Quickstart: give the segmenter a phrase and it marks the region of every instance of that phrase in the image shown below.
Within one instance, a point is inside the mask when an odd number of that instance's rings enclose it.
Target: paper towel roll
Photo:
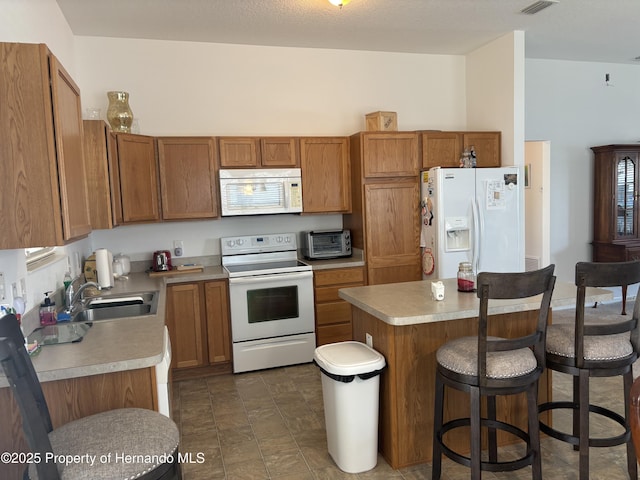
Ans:
[[[96,267],[98,284],[99,284],[101,288],[109,288],[113,286],[112,259],[112,253],[106,249],[102,248],[95,251],[96,259]]]

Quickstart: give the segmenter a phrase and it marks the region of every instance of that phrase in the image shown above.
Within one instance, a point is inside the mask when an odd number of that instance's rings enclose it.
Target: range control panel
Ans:
[[[226,237],[221,238],[221,251],[222,255],[234,255],[273,252],[290,251],[297,251],[297,235],[294,233],[285,233],[283,234],[272,234],[244,236]]]

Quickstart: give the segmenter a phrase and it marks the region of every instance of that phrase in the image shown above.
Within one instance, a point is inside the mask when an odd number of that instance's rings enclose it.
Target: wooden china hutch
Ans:
[[[595,155],[594,170],[593,249],[593,262],[618,262],[640,259],[639,197],[640,165],[640,145],[627,145],[617,144],[593,147],[591,148]],[[626,286],[622,290],[623,302],[622,314],[626,314]]]

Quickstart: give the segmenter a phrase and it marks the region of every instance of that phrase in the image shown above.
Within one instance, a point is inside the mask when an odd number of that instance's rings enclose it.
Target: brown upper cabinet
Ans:
[[[177,220],[214,218],[218,216],[218,188],[216,178],[216,154],[214,137],[159,137],[157,139],[162,215],[163,220]]]
[[[0,217],[4,231],[0,237],[0,249],[8,249],[60,245],[87,235],[91,231],[83,150],[83,130],[79,89],[71,77],[44,44],[0,43],[0,50],[0,152],[0,174],[6,182],[0,193]]]
[[[116,134],[123,218],[123,223],[135,223],[156,222],[160,221],[159,187],[158,170],[156,159],[156,145],[155,138],[150,136],[122,133]]]
[[[300,166],[297,138],[289,137],[218,137],[220,168],[294,168]]]
[[[417,176],[419,172],[418,151],[418,135],[414,132],[391,132],[377,133],[361,133],[362,139],[362,156],[368,160],[363,163],[363,177],[368,178],[378,178],[408,176]]]
[[[120,187],[120,180],[117,157],[116,137],[111,131],[107,123],[102,120],[85,120],[83,124],[84,132],[84,147],[91,223],[92,229],[109,229],[123,223]]]
[[[501,167],[501,132],[456,132],[430,131],[421,133],[422,141],[422,168],[427,169],[438,166],[458,168],[460,164],[460,158],[465,148],[474,147],[477,159],[476,167]]]
[[[348,137],[314,137],[299,139],[300,145],[301,169],[303,190],[303,213],[349,213],[351,209],[351,197],[350,178],[351,174]]]
[[[363,250],[366,267],[366,280],[368,285],[421,280],[419,239],[420,229],[419,201],[420,197],[417,138],[417,133],[376,133],[360,132],[350,137],[353,200],[352,213],[343,217],[344,228],[350,228],[353,246]]]

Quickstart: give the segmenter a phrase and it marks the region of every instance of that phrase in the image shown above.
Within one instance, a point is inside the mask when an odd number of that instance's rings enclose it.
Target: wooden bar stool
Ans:
[[[573,376],[573,401],[552,401],[539,406],[539,412],[558,409],[572,410],[573,422],[573,433],[569,434],[555,429],[541,421],[540,428],[547,435],[570,444],[579,451],[579,480],[589,480],[589,447],[609,447],[626,443],[628,471],[631,479],[637,479],[637,466],[629,424],[629,403],[631,387],[633,382],[632,365],[638,357],[638,318],[640,307],[640,295],[636,296],[632,318],[613,322],[585,323],[585,293],[587,287],[619,287],[640,283],[640,261],[625,262],[580,262],[576,264],[575,281],[577,288],[575,323],[551,325],[547,330],[546,353],[547,368]],[[589,385],[591,377],[607,377],[622,376],[625,402],[625,417],[604,407],[590,404]],[[591,438],[589,430],[589,413],[599,414],[622,426],[622,433],[605,438]]]
[[[121,408],[95,414],[75,420],[53,429],[48,406],[31,360],[24,346],[24,339],[15,315],[6,315],[0,319],[0,362],[9,382],[21,415],[24,434],[31,453],[39,460],[30,464],[24,473],[24,479],[57,480],[104,479],[181,480],[181,469],[178,460],[179,431],[175,423],[169,418],[155,411],[138,408]],[[63,463],[56,462],[55,458],[87,458],[95,461]],[[129,454],[134,461],[117,460],[116,455]]]
[[[532,475],[535,480],[542,480],[538,419],[537,414],[538,380],[544,369],[544,342],[550,303],[555,281],[553,264],[543,269],[532,272],[516,273],[496,273],[480,272],[477,281],[477,294],[480,300],[478,332],[477,336],[462,337],[451,341],[439,348],[436,355],[437,367],[435,390],[435,399],[432,480],[440,480],[442,454],[456,462],[471,468],[471,479],[480,480],[482,471],[513,471],[532,464]],[[489,300],[503,300],[507,299],[526,299],[527,303],[539,305],[538,321],[529,334],[518,338],[501,338],[488,336],[490,318],[488,314]],[[516,394],[526,391],[528,418],[528,432],[496,419],[496,396]],[[470,417],[451,420],[443,424],[445,386],[470,393]],[[525,455],[515,460],[498,461],[496,430],[505,431],[523,440],[527,445]],[[470,427],[470,457],[464,456],[448,447],[444,439],[446,433],[460,427]],[[484,462],[481,457],[482,446],[481,431],[483,427],[488,430],[489,460]],[[484,419],[481,414],[481,397],[487,398],[487,415]]]

